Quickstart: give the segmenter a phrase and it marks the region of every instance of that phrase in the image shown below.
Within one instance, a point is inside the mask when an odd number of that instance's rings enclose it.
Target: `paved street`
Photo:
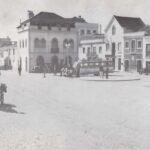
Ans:
[[[146,150],[150,149],[150,76],[141,76],[141,80],[121,82],[97,82],[87,81],[75,78],[68,78],[50,75],[48,75],[44,79],[42,74],[23,74],[20,78],[16,72],[7,72],[2,72],[0,78],[2,82],[6,83],[8,87],[8,92],[5,96],[5,102],[4,106],[0,106],[0,150],[102,150],[112,150],[121,149],[125,150],[138,149]]]

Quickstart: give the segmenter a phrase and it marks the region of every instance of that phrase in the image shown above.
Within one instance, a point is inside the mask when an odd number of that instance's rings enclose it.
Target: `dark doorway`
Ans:
[[[121,58],[119,58],[118,61],[118,70],[121,70]]]
[[[38,56],[36,60],[37,66],[43,67],[44,65],[44,60],[43,56]]]
[[[115,68],[115,57],[116,51],[116,47],[115,43],[112,43],[112,62],[113,60],[114,70]]]
[[[125,71],[129,71],[129,60],[125,60]]]
[[[52,67],[52,71],[56,71],[58,68],[59,61],[58,60],[58,56],[53,56],[51,62]]]
[[[142,62],[143,61],[139,60],[137,62],[137,72],[140,72],[142,68]]]
[[[147,72],[150,72],[150,61],[147,61],[146,64],[146,68]]]

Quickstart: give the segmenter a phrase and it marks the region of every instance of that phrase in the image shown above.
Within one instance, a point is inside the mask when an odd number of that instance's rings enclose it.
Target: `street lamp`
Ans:
[[[67,66],[68,64],[68,59],[69,55],[68,57],[69,51],[70,46],[71,48],[71,44],[68,40],[65,44],[65,48],[67,49],[67,55],[66,60],[67,58],[66,62],[67,60]]]

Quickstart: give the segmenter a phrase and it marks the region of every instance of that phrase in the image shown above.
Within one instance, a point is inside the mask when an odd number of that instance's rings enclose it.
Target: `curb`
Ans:
[[[132,81],[137,81],[142,80],[140,78],[136,78],[134,79],[113,79],[115,80],[111,79],[98,80],[90,79],[80,79],[83,81],[87,81],[100,82],[119,82]]]

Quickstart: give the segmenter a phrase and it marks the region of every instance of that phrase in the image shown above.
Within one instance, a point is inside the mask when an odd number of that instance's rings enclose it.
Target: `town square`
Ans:
[[[1,2],[0,29],[0,115],[0,150],[150,150],[150,44],[150,12],[149,8],[150,4],[149,0],[128,0],[124,1],[118,0],[45,0],[13,0],[15,1],[7,0]]]

